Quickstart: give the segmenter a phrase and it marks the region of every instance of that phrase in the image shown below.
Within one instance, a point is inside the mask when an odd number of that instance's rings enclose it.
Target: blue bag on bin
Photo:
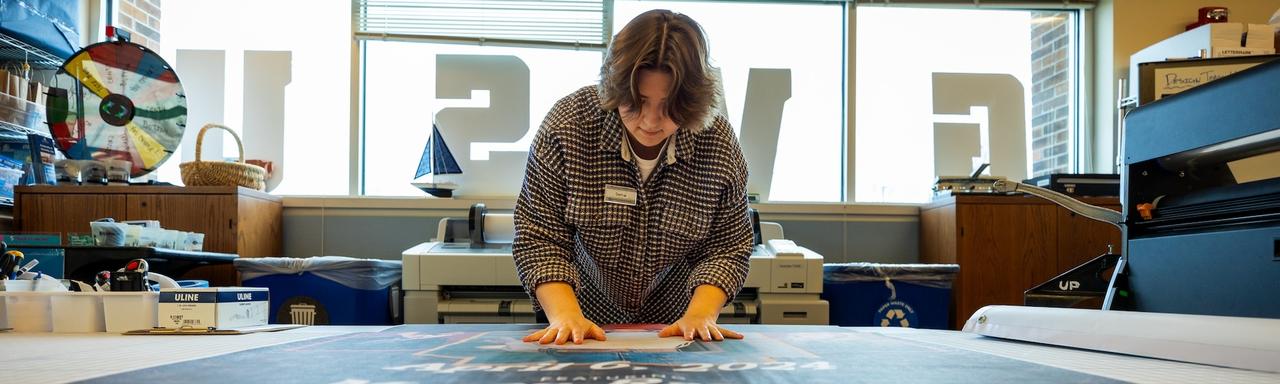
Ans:
[[[393,287],[398,293],[398,284],[401,279],[401,261],[364,259],[336,256],[306,258],[241,258],[234,261],[236,268],[240,271],[244,286],[268,288],[270,293],[270,307],[269,322],[275,324],[338,325],[391,325],[399,308],[394,307]]]
[[[821,298],[830,302],[830,324],[842,326],[868,326],[949,329],[949,311],[952,282],[960,267],[955,264],[898,264],[848,263],[824,265],[824,286]]]

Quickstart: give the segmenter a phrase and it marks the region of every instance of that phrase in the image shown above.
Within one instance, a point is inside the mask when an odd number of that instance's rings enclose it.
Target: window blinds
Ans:
[[[1084,9],[1093,8],[1098,0],[849,0],[861,5],[936,7],[969,7],[999,9]]]
[[[610,19],[612,0],[355,0],[355,36],[360,39],[421,41],[489,45],[522,46],[582,49],[604,49],[611,34]]]

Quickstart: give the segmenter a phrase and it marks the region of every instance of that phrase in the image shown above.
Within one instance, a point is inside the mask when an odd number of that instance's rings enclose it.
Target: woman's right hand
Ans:
[[[548,327],[533,333],[523,338],[524,343],[537,341],[541,344],[549,344],[553,342],[559,346],[571,340],[575,344],[581,344],[586,339],[606,340],[605,333],[602,328],[586,318],[580,314],[568,314],[551,321]]]
[[[581,344],[584,340],[589,338],[601,341],[606,340],[605,332],[593,322],[585,318],[578,303],[572,287],[568,283],[555,281],[539,284],[535,289],[535,294],[548,317],[550,326],[526,336],[522,341],[529,342],[537,341],[542,344],[554,343],[561,345],[571,340],[576,344]]]

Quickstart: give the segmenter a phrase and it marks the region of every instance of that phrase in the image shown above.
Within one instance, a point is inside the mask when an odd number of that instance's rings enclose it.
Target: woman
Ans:
[[[600,84],[583,88],[558,101],[545,119],[531,146],[523,188],[516,202],[514,254],[517,271],[534,304],[546,314],[550,326],[526,336],[525,341],[581,343],[586,338],[607,339],[599,324],[636,323],[664,323],[660,337],[681,336],[709,341],[743,337],[716,324],[719,311],[739,291],[747,274],[752,242],[745,191],[747,168],[731,126],[715,109],[720,99],[717,75],[709,64],[707,43],[700,26],[689,17],[666,10],[653,10],[637,16],[616,35],[603,62]]]

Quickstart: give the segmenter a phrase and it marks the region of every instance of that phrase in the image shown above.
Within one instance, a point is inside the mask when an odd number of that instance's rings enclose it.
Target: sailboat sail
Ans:
[[[415,179],[431,173],[433,162],[431,157],[433,153],[431,149],[432,145],[431,138],[429,138],[424,149],[416,172]]]
[[[441,135],[437,125],[433,123],[432,130],[432,134],[425,147],[419,163],[415,178],[421,177],[428,174],[442,175],[443,174],[458,174],[463,173],[461,169]]]

